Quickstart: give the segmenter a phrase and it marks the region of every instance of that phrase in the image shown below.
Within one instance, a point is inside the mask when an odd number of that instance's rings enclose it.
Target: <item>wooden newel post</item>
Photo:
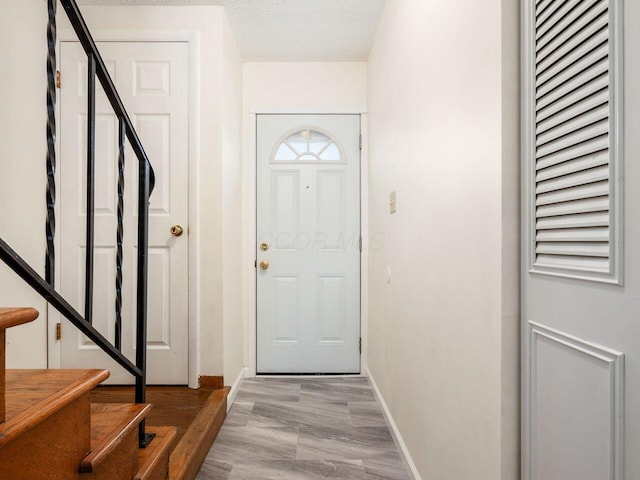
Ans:
[[[6,420],[6,329],[19,325],[30,322],[36,319],[39,314],[37,310],[30,308],[0,308],[0,424]]]

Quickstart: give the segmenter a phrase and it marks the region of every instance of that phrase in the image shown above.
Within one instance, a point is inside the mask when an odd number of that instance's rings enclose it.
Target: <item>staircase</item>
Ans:
[[[172,427],[159,427],[147,428],[157,435],[146,448],[139,448],[138,427],[151,409],[150,404],[90,404],[89,392],[109,376],[108,370],[6,370],[5,365],[5,351],[6,329],[36,320],[38,314],[37,310],[25,308],[0,308],[0,479],[10,480],[164,480],[169,478],[169,456],[177,431]]]

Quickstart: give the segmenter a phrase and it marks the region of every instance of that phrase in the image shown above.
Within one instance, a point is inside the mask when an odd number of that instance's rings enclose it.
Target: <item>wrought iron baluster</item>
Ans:
[[[118,196],[117,211],[116,257],[116,293],[115,312],[116,316],[115,323],[115,347],[121,351],[122,335],[122,275],[123,253],[124,194],[125,183],[125,149],[126,127],[124,119],[120,117],[119,122],[119,145],[118,168],[118,175],[117,192]]]
[[[95,98],[96,60],[93,53],[88,55],[88,78],[87,99],[88,103],[87,122],[87,161],[86,182],[87,186],[86,209],[86,236],[85,291],[85,319],[88,323],[92,324],[93,302],[93,281],[94,259],[94,238],[95,220],[94,216],[95,200],[95,117],[96,119]]]
[[[143,374],[136,379],[135,398],[136,403],[146,403],[146,365],[147,351],[146,347],[147,327],[147,304],[148,246],[149,214],[149,202],[151,183],[151,169],[148,162],[141,162],[139,166],[138,207],[138,237],[137,280],[137,307],[136,342],[136,365]],[[139,428],[139,444],[146,447],[155,435],[145,433],[145,423],[143,419]]]
[[[56,225],[55,220],[56,187],[55,183],[56,157],[55,147],[56,139],[56,120],[55,115],[56,99],[56,41],[57,35],[56,22],[57,0],[48,0],[47,48],[48,49],[47,60],[47,142],[46,169],[47,182],[46,191],[46,206],[47,212],[45,229],[46,239],[45,278],[50,285],[55,285],[55,246],[54,242]]]

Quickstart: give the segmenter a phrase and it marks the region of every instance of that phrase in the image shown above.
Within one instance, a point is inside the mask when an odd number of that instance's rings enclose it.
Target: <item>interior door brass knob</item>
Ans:
[[[178,237],[180,237],[184,232],[184,230],[182,226],[180,225],[175,225],[171,227],[170,230],[171,235]]]
[[[269,267],[269,262],[265,260],[264,260],[259,263],[259,265],[261,270],[267,270]]]

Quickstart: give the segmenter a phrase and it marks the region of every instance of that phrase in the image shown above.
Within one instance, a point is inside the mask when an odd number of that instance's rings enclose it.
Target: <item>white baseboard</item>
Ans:
[[[422,480],[422,478],[418,472],[417,468],[401,435],[399,430],[381,393],[369,369],[367,367],[366,373],[375,395],[382,409],[386,421],[390,429],[393,438],[401,454],[405,461],[413,480]]]
[[[240,371],[238,376],[232,385],[229,394],[227,398],[227,413],[233,404],[238,393],[238,391],[248,373],[248,367],[243,367]]]

